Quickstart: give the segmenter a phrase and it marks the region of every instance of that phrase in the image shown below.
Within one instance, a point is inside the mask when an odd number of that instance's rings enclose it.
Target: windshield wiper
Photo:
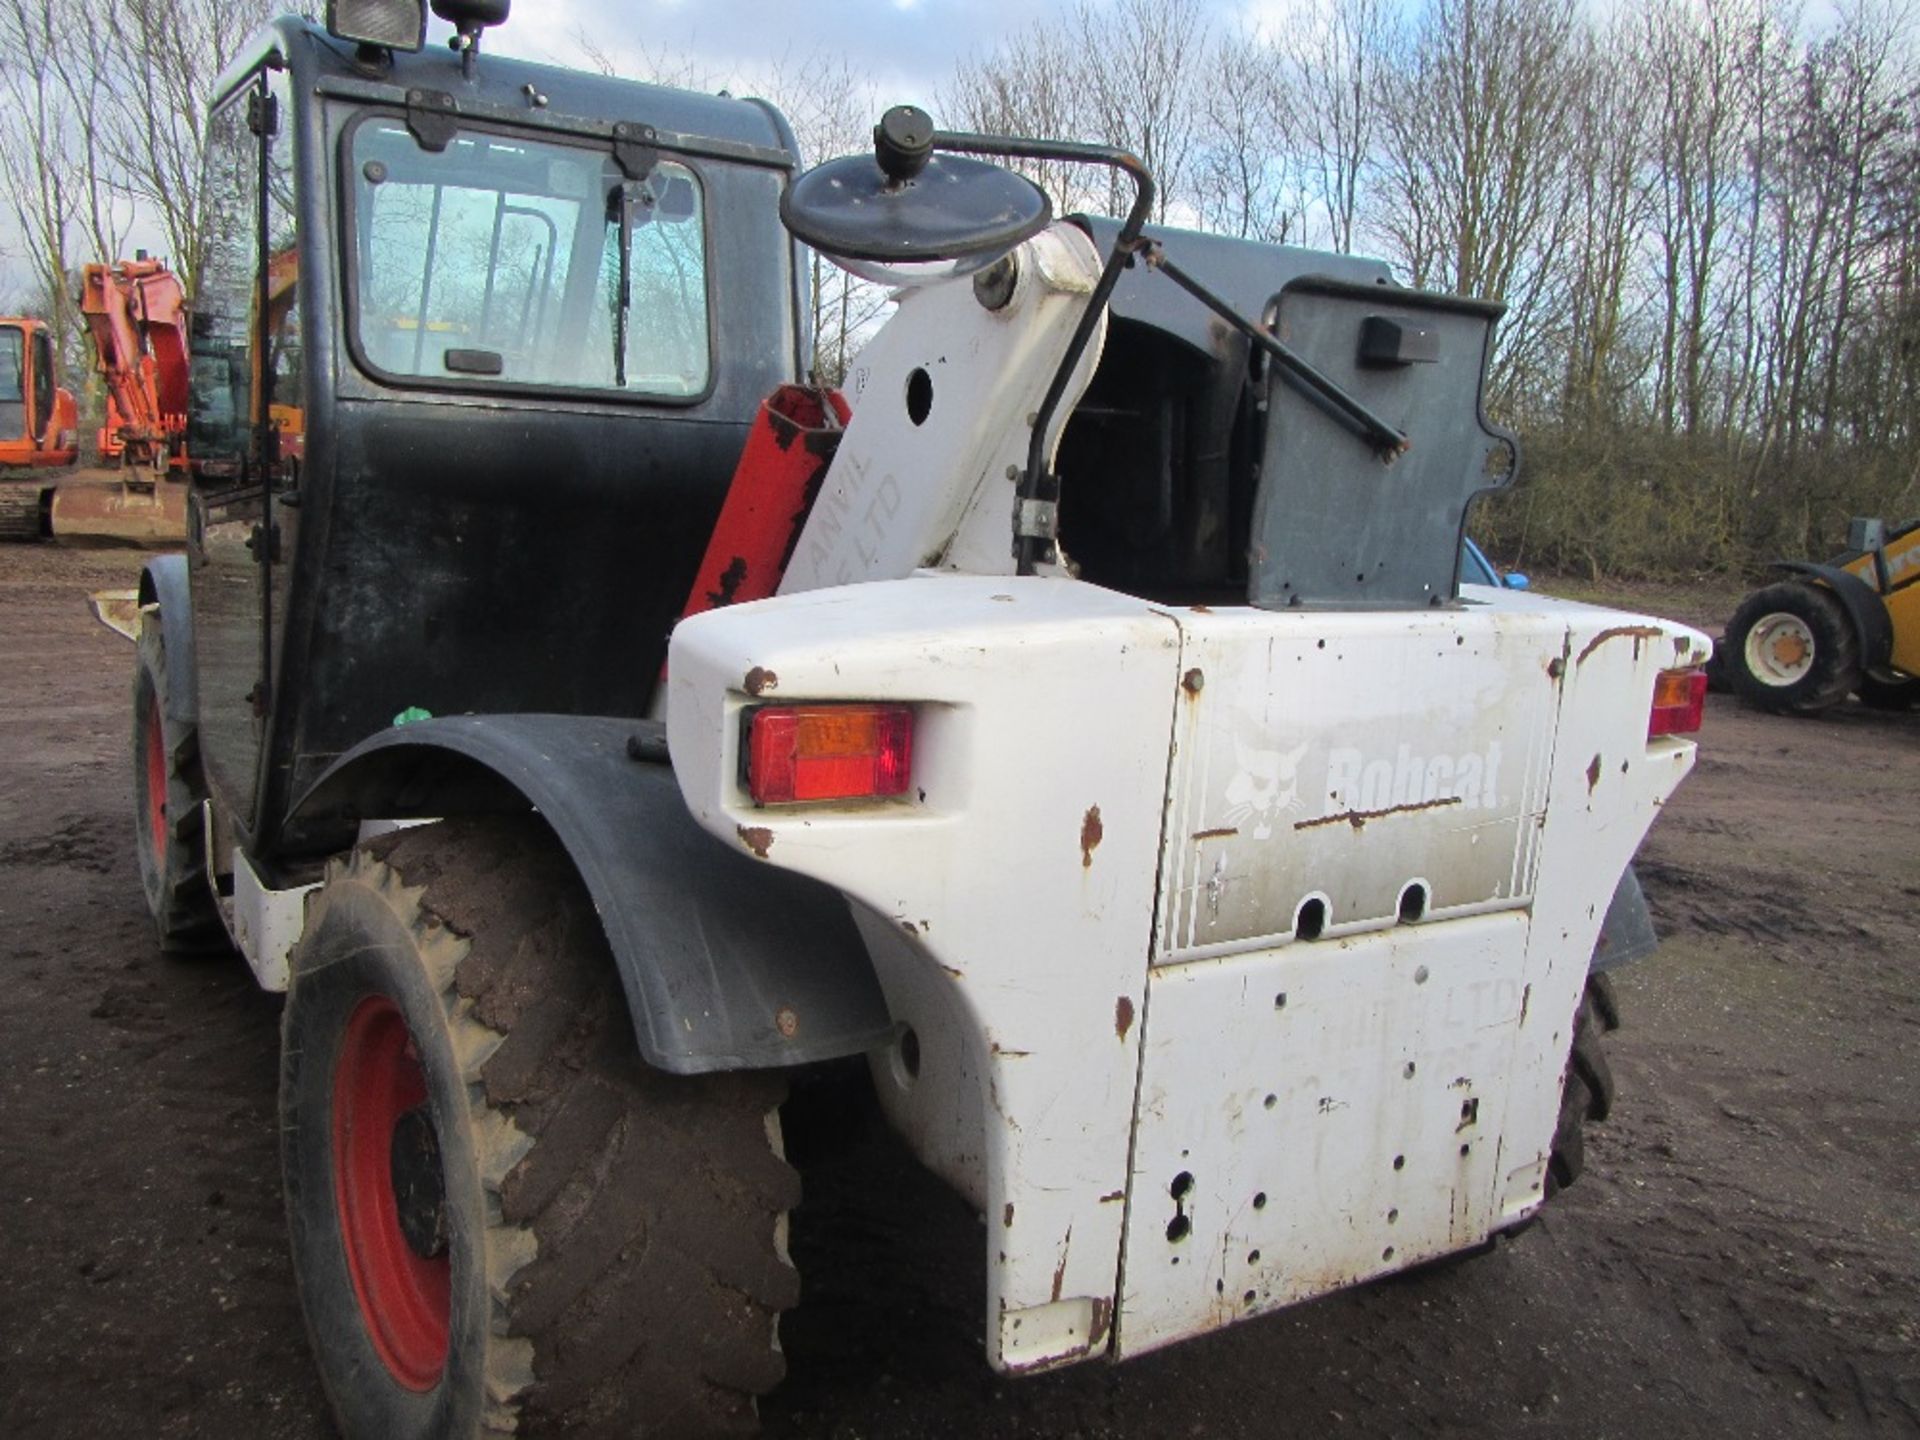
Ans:
[[[619,263],[617,305],[614,328],[614,356],[616,387],[625,389],[627,381],[626,361],[632,296],[632,270],[631,255],[634,236],[638,226],[651,220],[650,214],[636,214],[636,205],[650,209],[654,203],[653,193],[646,182],[622,181],[609,195],[609,219],[617,217],[619,233]]]

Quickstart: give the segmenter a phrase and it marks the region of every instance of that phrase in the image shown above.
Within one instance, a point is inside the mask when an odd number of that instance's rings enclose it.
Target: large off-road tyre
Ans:
[[[1805,716],[1818,713],[1846,699],[1862,681],[1862,663],[1855,628],[1840,598],[1827,587],[1796,580],[1764,586],[1742,601],[1729,624],[1725,640],[1728,669],[1737,692],[1752,705],[1777,713]]]
[[[132,690],[132,751],[135,804],[135,839],[143,889],[163,953],[179,956],[224,952],[229,946],[208,872],[200,805],[206,794],[195,727],[171,717],[164,640],[157,614],[143,615]]]
[[[1863,703],[1876,709],[1897,712],[1909,712],[1920,708],[1920,678],[1899,675],[1898,672],[1875,673],[1870,671],[1862,677],[1856,692]]]
[[[1604,1051],[1604,1036],[1619,1027],[1619,1010],[1610,983],[1604,974],[1590,976],[1575,1018],[1572,1045],[1547,1174],[1544,1194],[1549,1198],[1577,1180],[1584,1169],[1585,1124],[1604,1122],[1611,1112],[1616,1088]]]
[[[537,820],[445,821],[389,836],[330,865],[295,952],[283,1024],[282,1159],[295,1268],[314,1352],[341,1431],[349,1440],[438,1440],[510,1433],[668,1437],[751,1433],[756,1399],[784,1376],[777,1318],[798,1299],[798,1279],[786,1252],[786,1213],[798,1201],[799,1179],[782,1155],[777,1114],[785,1081],[764,1072],[671,1077],[642,1063],[620,983],[592,905],[564,854]]]

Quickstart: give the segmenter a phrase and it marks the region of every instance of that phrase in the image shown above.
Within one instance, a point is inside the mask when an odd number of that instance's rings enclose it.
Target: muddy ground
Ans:
[[[792,1378],[762,1409],[770,1435],[833,1437],[1715,1436],[1920,1434],[1920,956],[1920,717],[1846,711],[1812,723],[1760,717],[1713,696],[1700,767],[1656,827],[1641,868],[1668,942],[1658,958],[1620,977],[1627,1027],[1612,1039],[1620,1099],[1612,1122],[1590,1133],[1587,1176],[1529,1232],[1473,1264],[1327,1300],[1117,1368],[1099,1365],[1020,1383],[995,1379],[980,1360],[980,1231],[965,1207],[873,1139],[813,1167],[793,1238],[807,1294],[784,1328]],[[85,592],[132,581],[129,555],[0,547],[0,1178],[0,1437],[321,1437],[333,1433],[307,1353],[282,1231],[274,1126],[277,1002],[254,991],[242,963],[167,964],[151,943],[130,843],[127,693],[132,647],[87,618]]]

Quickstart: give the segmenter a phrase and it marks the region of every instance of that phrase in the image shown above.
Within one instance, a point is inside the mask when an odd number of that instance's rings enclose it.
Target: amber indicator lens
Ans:
[[[1701,728],[1708,682],[1704,668],[1664,670],[1657,676],[1654,688],[1648,733],[1650,738],[1662,735],[1695,733]]]
[[[750,712],[747,737],[747,788],[756,804],[765,805],[888,797],[904,794],[910,782],[913,712],[907,705],[765,706]]]

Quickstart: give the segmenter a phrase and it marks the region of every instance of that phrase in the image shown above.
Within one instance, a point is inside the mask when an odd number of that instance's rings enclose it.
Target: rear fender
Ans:
[[[189,728],[197,726],[197,684],[194,663],[191,599],[187,560],[185,554],[163,554],[145,562],[137,590],[140,608],[158,605],[166,663],[167,700],[170,718]]]
[[[689,814],[656,733],[631,746],[643,722],[609,718],[527,715],[447,718],[382,731],[340,758],[299,802],[294,813],[357,819],[424,818],[533,810],[551,827],[588,889],[621,976],[642,1055],[655,1068],[681,1074],[794,1065],[859,1054],[890,1038],[893,1023],[844,897],[823,883],[765,865],[705,833]]]
[[[1893,644],[1893,625],[1881,596],[1862,579],[1836,566],[1794,561],[1777,561],[1774,568],[1819,581],[1834,591],[1847,611],[1860,644],[1862,663],[1869,670],[1887,665]]]

